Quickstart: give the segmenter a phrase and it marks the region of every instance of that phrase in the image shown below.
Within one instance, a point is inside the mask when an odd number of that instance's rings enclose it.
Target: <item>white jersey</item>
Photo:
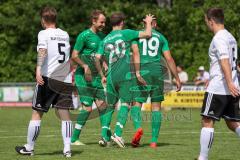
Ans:
[[[63,81],[67,83],[71,83],[71,82],[70,67],[69,59],[70,55],[70,50],[69,37],[68,33],[58,28],[57,29],[53,28],[49,28],[39,32],[38,36],[38,40],[37,51],[41,48],[47,49],[47,57],[46,57],[42,66],[41,72],[43,76],[58,80]]]
[[[237,43],[234,37],[225,29],[217,32],[213,38],[209,48],[210,68],[210,80],[209,84],[207,88],[207,92],[222,95],[230,95],[230,92],[227,86],[226,80],[223,72],[221,68],[220,61],[222,59],[228,58],[229,60],[230,66],[232,70],[232,79],[234,83],[238,88],[239,85],[237,75]]]

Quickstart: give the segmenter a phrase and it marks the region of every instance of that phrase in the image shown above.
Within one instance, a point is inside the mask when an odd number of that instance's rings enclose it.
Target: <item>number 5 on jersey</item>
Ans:
[[[65,62],[65,60],[66,56],[65,58],[66,55],[64,51],[62,51],[62,47],[65,47],[65,44],[63,43],[58,43],[58,50],[59,54],[63,56],[61,60],[58,60],[59,63],[61,63]]]

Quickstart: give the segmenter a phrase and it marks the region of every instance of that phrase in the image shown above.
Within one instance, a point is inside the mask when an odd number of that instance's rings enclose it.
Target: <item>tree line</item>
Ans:
[[[204,21],[204,13],[208,7],[220,7],[224,9],[225,13],[225,23],[226,27],[235,37],[239,45],[240,31],[239,33],[240,23],[240,1],[236,0],[180,0],[182,1],[172,0],[172,8],[163,7],[159,7],[156,0],[101,0],[57,0],[53,1],[49,0],[1,0],[0,5],[0,82],[35,82],[35,68],[37,56],[36,51],[37,39],[37,35],[41,28],[39,12],[42,7],[48,5],[55,7],[58,12],[58,27],[64,29],[69,33],[71,40],[71,44],[73,47],[78,34],[85,29],[89,27],[90,23],[89,15],[93,9],[102,9],[108,17],[114,12],[119,11],[123,12],[127,17],[126,22],[126,28],[135,29],[142,29],[141,22],[145,14],[151,13],[157,16],[159,26],[158,30],[167,37],[173,57],[175,58],[177,64],[183,65],[185,69],[188,73],[191,81],[195,75],[199,66],[202,65],[209,69],[208,52],[208,48],[212,38],[212,33],[208,31]],[[112,29],[108,24],[104,32],[108,33]]]

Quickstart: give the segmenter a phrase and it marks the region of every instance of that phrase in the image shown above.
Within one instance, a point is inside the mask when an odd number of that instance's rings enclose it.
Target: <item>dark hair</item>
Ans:
[[[117,13],[113,13],[110,18],[110,23],[112,26],[116,26],[120,24],[121,22],[125,20],[125,15],[123,13],[119,12]]]
[[[183,70],[184,70],[184,66],[180,64],[180,65],[177,66],[179,67]]]
[[[90,16],[91,22],[93,20],[97,20],[99,17],[99,15],[102,15],[100,14],[105,15],[105,13],[103,11],[99,10],[95,10],[91,12],[91,18]]]
[[[45,7],[41,10],[40,15],[43,20],[47,23],[56,23],[57,16],[57,12],[55,8],[47,6],[48,7]]]
[[[211,8],[206,11],[206,16],[208,20],[212,20],[216,22],[218,24],[224,24],[224,13],[223,9],[219,8]]]

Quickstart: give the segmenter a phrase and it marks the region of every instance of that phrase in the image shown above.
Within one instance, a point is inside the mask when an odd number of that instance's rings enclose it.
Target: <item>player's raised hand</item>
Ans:
[[[142,20],[146,23],[151,23],[153,20],[154,18],[155,20],[154,15],[149,14],[147,15],[146,15],[145,19]]]
[[[37,67],[36,72],[36,78],[37,84],[41,85],[45,84],[44,83],[41,73],[41,68]]]
[[[84,74],[86,81],[92,81],[92,78],[91,71],[88,65],[84,65]]]
[[[179,92],[181,89],[182,85],[179,78],[178,80],[177,78],[176,83],[176,88],[177,86],[176,92]]]
[[[228,88],[230,92],[233,97],[237,97],[240,96],[240,90],[235,86],[236,85],[232,82],[228,84]]]

